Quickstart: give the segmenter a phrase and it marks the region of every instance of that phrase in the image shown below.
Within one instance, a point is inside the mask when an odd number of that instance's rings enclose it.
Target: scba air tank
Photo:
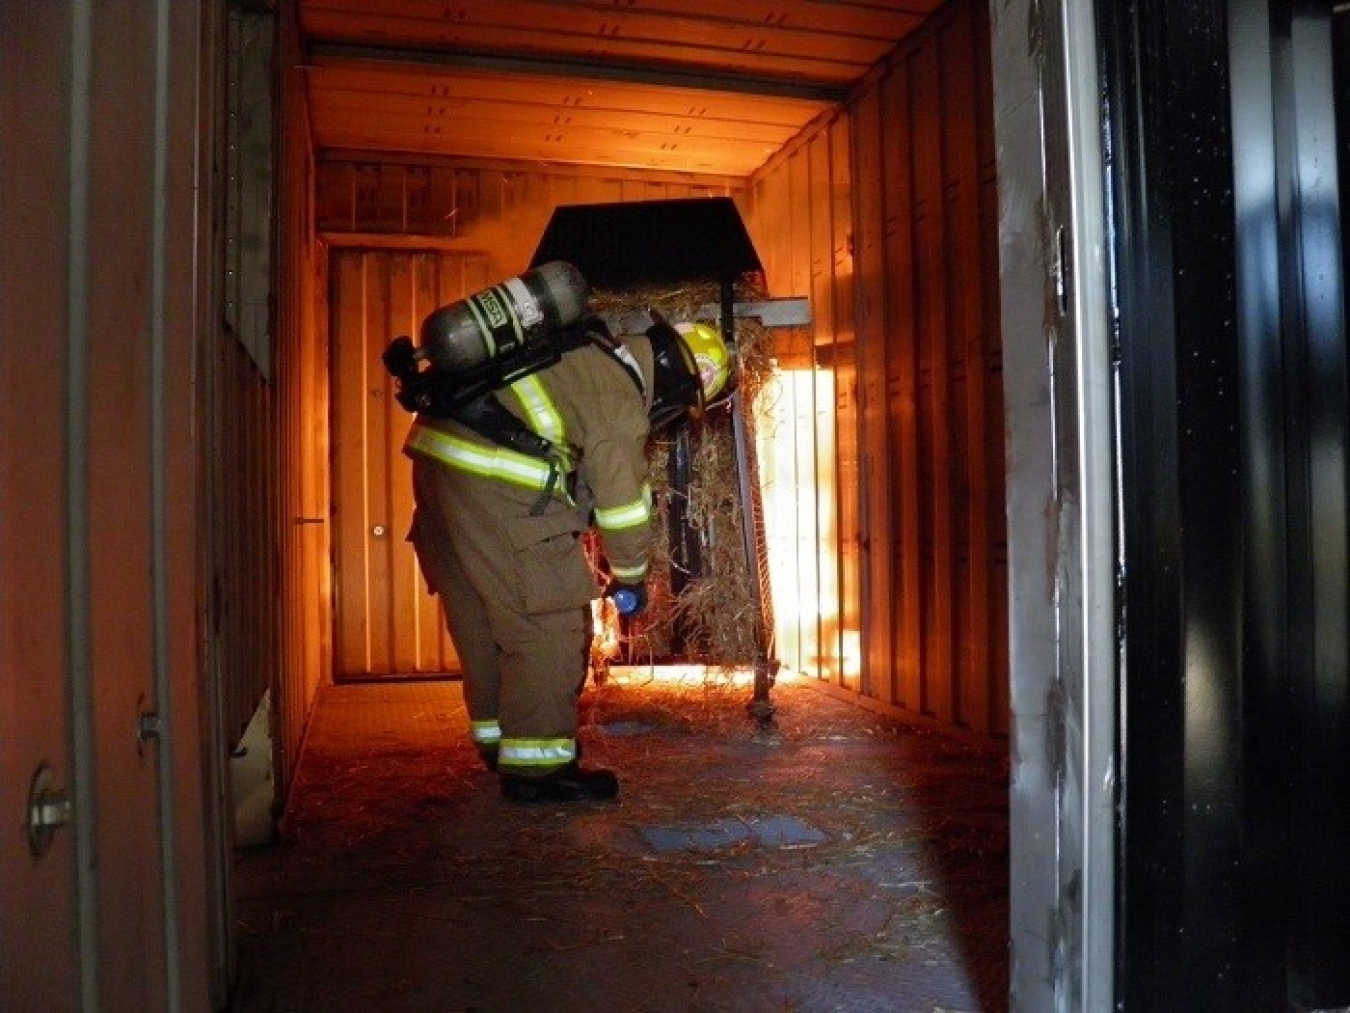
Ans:
[[[579,271],[567,262],[551,261],[431,313],[423,321],[420,334],[420,351],[436,368],[453,373],[467,371],[495,359],[507,358],[551,332],[571,325],[582,317],[589,297],[589,286]]]

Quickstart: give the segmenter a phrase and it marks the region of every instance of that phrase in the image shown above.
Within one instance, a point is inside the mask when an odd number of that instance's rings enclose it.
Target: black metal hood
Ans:
[[[646,285],[709,280],[722,281],[763,268],[733,200],[719,197],[558,206],[546,228],[531,263],[531,268],[556,259],[574,264],[594,289],[627,289]]]

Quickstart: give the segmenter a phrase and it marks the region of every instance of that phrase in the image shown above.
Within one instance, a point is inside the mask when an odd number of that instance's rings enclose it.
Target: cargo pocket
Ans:
[[[439,595],[439,589],[434,576],[435,568],[431,561],[436,550],[436,543],[429,530],[429,526],[423,517],[420,509],[415,508],[406,540],[412,545],[419,569],[430,595]]]
[[[557,511],[541,517],[532,517],[512,528],[512,538],[525,609],[528,614],[555,612],[582,606],[597,596],[598,592],[583,550],[581,536],[585,529],[577,516],[569,511]]]

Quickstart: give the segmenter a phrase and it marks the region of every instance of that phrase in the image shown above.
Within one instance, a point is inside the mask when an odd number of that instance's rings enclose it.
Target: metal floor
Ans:
[[[1007,758],[923,729],[902,725],[801,681],[780,679],[773,692],[775,723],[766,731],[745,715],[749,689],[697,678],[670,685],[633,673],[588,690],[583,700],[584,763],[617,770],[622,788],[617,803],[523,806],[504,801],[468,746],[460,685],[450,681],[341,685],[322,691],[282,843],[240,850],[234,873],[241,966],[233,1013],[591,1011],[964,1013],[1007,1009]]]

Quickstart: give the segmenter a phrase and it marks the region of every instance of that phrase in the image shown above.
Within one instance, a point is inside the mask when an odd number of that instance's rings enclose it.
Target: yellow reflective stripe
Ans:
[[[566,446],[566,435],[564,422],[540,378],[531,374],[511,384],[509,388],[519,401],[526,414],[527,423],[535,433],[561,448]]]
[[[543,739],[504,738],[500,741],[499,756],[499,766],[557,766],[568,763],[575,759],[576,749],[575,740],[571,738]]]
[[[478,744],[497,744],[501,738],[501,731],[499,723],[495,718],[491,720],[477,721],[471,722],[471,736],[473,741]]]
[[[622,583],[637,583],[645,578],[648,568],[645,563],[634,567],[624,567],[616,565],[611,565],[613,576]]]
[[[504,481],[530,489],[542,489],[547,486],[552,469],[549,462],[500,447],[489,447],[416,423],[411,430],[405,443],[405,448],[422,453],[458,470]]]
[[[605,530],[618,531],[640,526],[649,522],[652,514],[652,496],[650,486],[645,483],[638,499],[627,504],[603,509],[597,508],[595,512],[597,525]]]

